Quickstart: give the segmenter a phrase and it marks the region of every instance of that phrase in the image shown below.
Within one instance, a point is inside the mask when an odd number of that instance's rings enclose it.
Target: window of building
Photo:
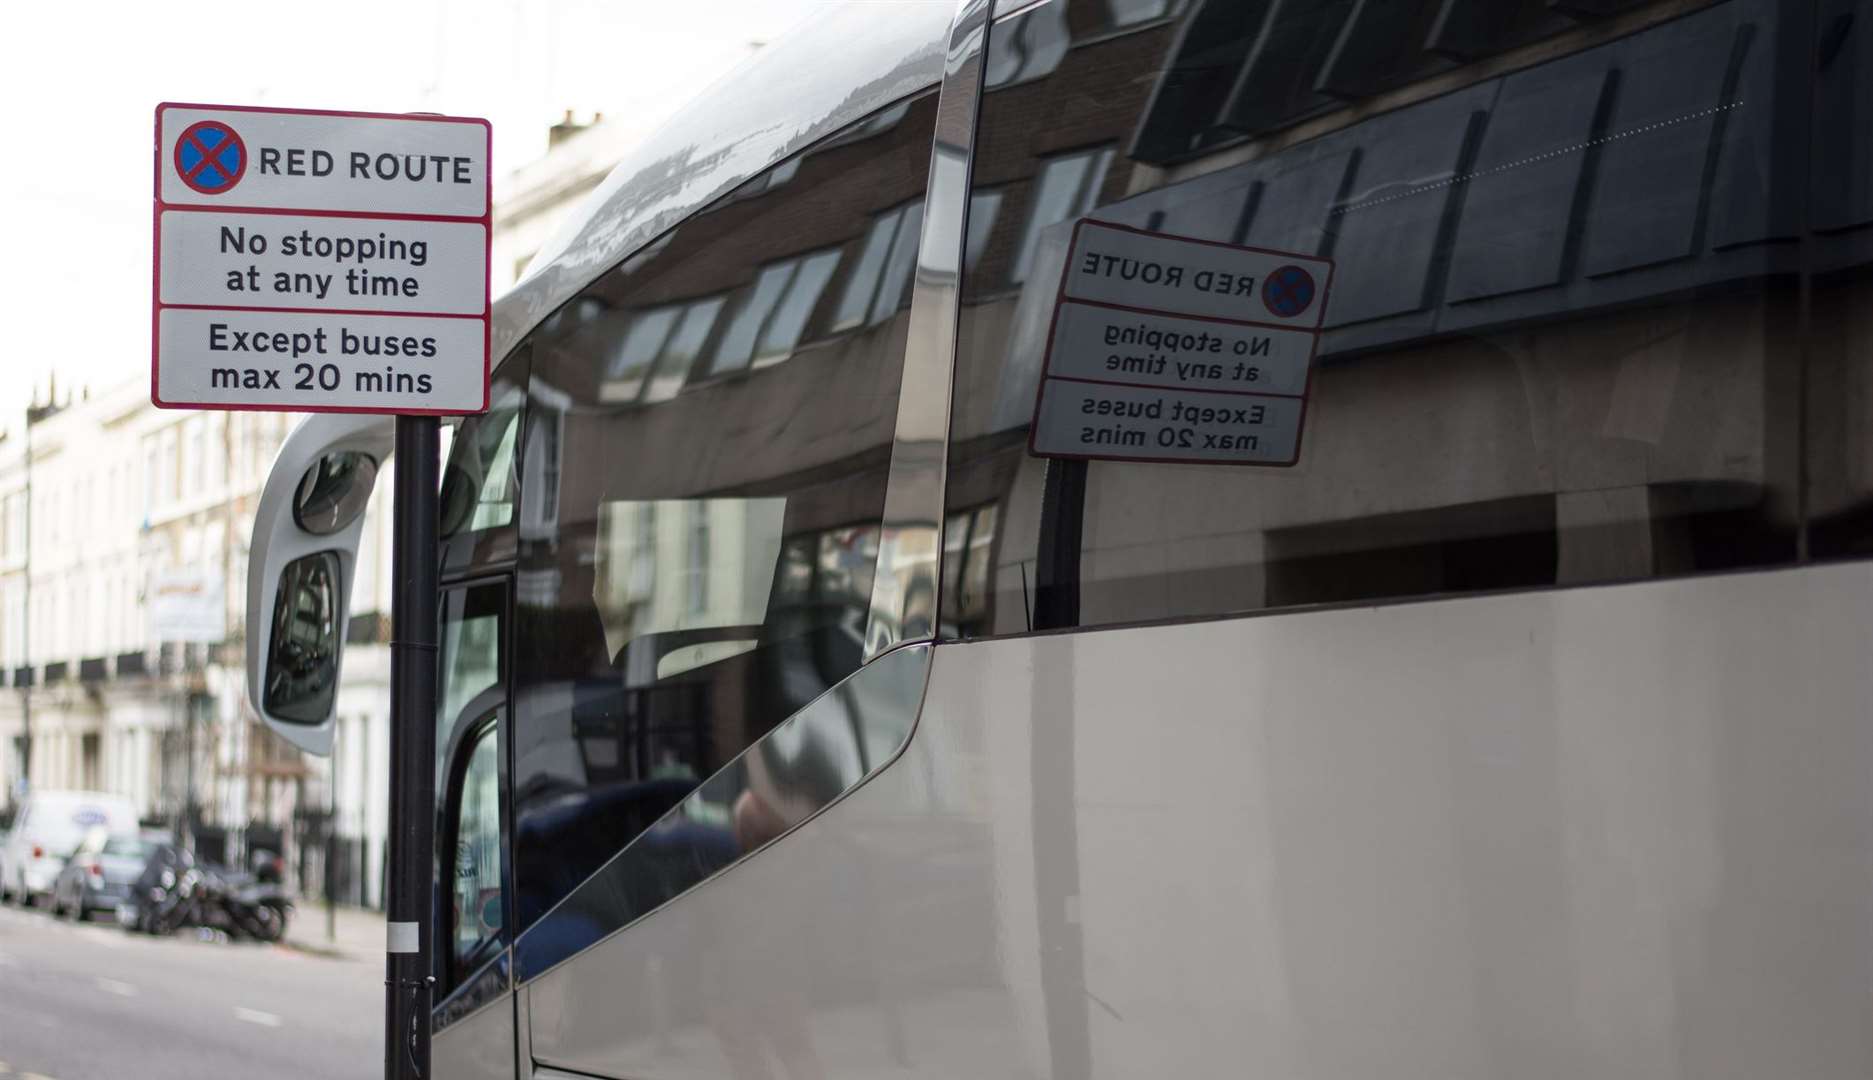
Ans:
[[[20,586],[15,585],[5,588],[5,666],[9,669],[22,665],[25,661],[26,612],[23,591]]]
[[[987,88],[994,89],[1045,77],[1055,71],[1067,54],[1071,44],[1064,3],[1053,2],[1036,5],[1015,17],[1001,21],[990,38],[984,62],[984,81]]]
[[[724,298],[716,297],[695,301],[685,306],[680,320],[665,343],[643,395],[647,404],[668,400],[681,390],[689,378],[694,364],[714,328],[725,303]]]
[[[636,400],[680,313],[678,308],[669,306],[626,317],[628,323],[621,334],[601,320],[592,327],[591,334],[616,342],[615,349],[607,365],[605,385],[600,393],[603,400],[626,402]]]
[[[840,251],[833,249],[805,257],[800,260],[785,293],[763,329],[753,365],[757,367],[779,362],[789,357],[802,338],[809,318],[816,309],[820,298],[840,259]]]
[[[828,282],[832,279],[842,256],[836,248],[781,260],[761,268],[751,287],[745,290],[714,348],[707,374],[719,377],[752,367],[762,367],[787,359],[801,342]],[[672,361],[671,367],[687,367],[713,321],[721,301],[708,301],[690,306],[690,310],[706,320],[693,327]],[[666,399],[676,384],[672,373],[659,399]]]
[[[1030,191],[1028,215],[1010,274],[1010,282],[1018,284],[1026,281],[1033,267],[1036,248],[1044,231],[1065,221],[1083,216],[1094,203],[1115,154],[1111,146],[1054,156],[1042,163]]]
[[[515,824],[527,841],[517,849],[517,925],[525,927],[752,741],[852,671],[862,660],[874,543],[842,552],[839,570],[811,595],[790,591],[784,553],[836,529],[877,530],[893,438],[907,318],[895,317],[908,290],[908,269],[885,300],[892,266],[914,267],[918,226],[899,231],[923,193],[936,112],[933,93],[882,111],[789,160],[787,182],[761,184],[761,197],[722,200],[599,280],[531,335],[528,432],[515,589]],[[632,393],[609,391],[621,350],[643,382]],[[633,328],[654,316],[656,347],[630,345]],[[551,485],[541,480],[549,455],[557,472]]]
[[[915,266],[915,258],[922,222],[922,200],[876,216],[867,233],[854,268],[846,279],[830,328],[836,331],[877,323],[893,315],[909,302],[908,288]]]
[[[160,468],[159,463],[160,453],[158,440],[154,436],[143,439],[142,455],[143,505],[146,519],[160,499],[159,483],[160,479]]]
[[[563,465],[563,455],[561,447],[562,412],[554,408],[539,408],[528,416],[525,428],[526,447],[522,463],[525,476],[523,486],[529,496],[521,505],[521,535],[531,539],[552,535],[559,515],[560,478]]]
[[[102,786],[100,782],[101,770],[101,736],[99,732],[84,732],[80,738],[80,769],[82,786],[88,790],[97,790]]]
[[[988,241],[994,234],[1004,196],[1003,190],[987,188],[972,192],[969,202],[967,229],[965,241],[965,270],[972,270],[983,255]]]
[[[1171,11],[1173,0],[1106,0],[1107,13],[1113,26],[1122,27],[1163,17]]]
[[[181,494],[186,500],[198,497],[206,490],[206,465],[204,421],[199,417],[183,422],[183,454],[181,468],[183,488]]]
[[[218,490],[225,483],[229,443],[227,437],[226,414],[214,413],[207,418],[204,448],[204,486],[209,490]]]
[[[158,437],[157,474],[157,503],[161,506],[166,506],[176,500],[178,480],[178,432],[174,425],[164,429]]]
[[[788,259],[762,268],[751,287],[743,294],[724,334],[715,348],[708,374],[715,377],[745,369],[752,360],[756,341],[785,294],[799,266],[798,260]]]
[[[908,288],[913,275],[922,226],[923,206],[921,200],[904,208],[871,307],[868,322],[874,324],[884,321],[909,303]]]
[[[1167,101],[1189,116],[1225,113],[1233,82],[1199,77],[1175,55],[1210,43],[1199,31],[1235,6],[1203,3],[1161,21],[1153,4],[1053,0],[990,27],[990,43],[1053,8],[1065,25],[1108,28],[1075,41],[1049,75],[999,89],[982,98],[975,168],[984,194],[1025,189],[1025,210],[969,232],[953,399],[943,623],[963,636],[1616,581],[1793,563],[1805,548],[1814,556],[1873,554],[1873,484],[1866,482],[1867,374],[1861,246],[1845,238],[1873,220],[1873,197],[1839,179],[1866,136],[1863,84],[1847,49],[1815,87],[1781,69],[1808,51],[1766,5],[1722,3],[1380,113],[1349,112],[1319,134],[1242,157],[1184,144],[1174,170],[1144,145]],[[1335,260],[1292,467],[1138,461],[1089,443],[1086,461],[1033,456],[1027,443],[1072,229],[1086,219],[1213,245],[1240,245]],[[1818,93],[1813,162],[1788,118],[1808,115],[1810,89]],[[1770,258],[1808,220],[1817,229],[1800,258]],[[1143,362],[1195,360],[1173,348],[1136,348]],[[1168,409],[1182,390],[1173,375],[1149,378]],[[1153,440],[1163,425],[1144,418],[1124,429]],[[1109,32],[1121,6],[1137,18],[1126,33]]]
[[[231,482],[244,490],[249,479],[250,467],[248,459],[249,455],[250,421],[245,413],[235,412],[228,419],[232,447],[230,464]]]
[[[26,533],[27,523],[26,502],[23,494],[13,494],[6,497],[6,553],[9,558],[22,558],[26,550]]]
[[[685,568],[684,594],[687,611],[693,615],[700,615],[708,609],[710,564],[713,553],[711,546],[709,520],[710,500],[699,500],[687,503],[687,544]]]

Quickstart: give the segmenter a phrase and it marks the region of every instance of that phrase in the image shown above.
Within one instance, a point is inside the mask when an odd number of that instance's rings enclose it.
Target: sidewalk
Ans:
[[[361,908],[339,905],[331,914],[332,935],[328,936],[328,916],[324,901],[317,899],[303,899],[296,902],[282,945],[304,953],[334,958],[353,959],[381,958],[385,950],[385,919],[382,913]]]

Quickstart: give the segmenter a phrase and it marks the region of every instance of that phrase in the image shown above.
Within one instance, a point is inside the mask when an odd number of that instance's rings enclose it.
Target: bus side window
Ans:
[[[502,860],[499,797],[499,725],[490,718],[474,736],[464,764],[458,770],[446,805],[450,808],[446,846],[441,864],[448,874],[442,892],[447,941],[441,950],[446,957],[447,982],[438,998],[457,986],[491,956],[501,943],[503,927]]]
[[[442,477],[440,523],[442,571],[447,574],[513,559],[515,544],[523,395],[530,359],[524,348],[505,362],[490,387],[488,412],[464,419],[454,431]]]
[[[929,92],[878,111],[753,178],[597,281],[533,332],[518,532],[514,754],[516,932],[524,929],[759,737],[862,663],[908,319],[908,305],[937,101]],[[697,849],[731,857],[735,842],[728,823]]]
[[[508,590],[505,581],[482,581],[444,588],[439,598],[440,631],[437,656],[439,683],[436,722],[437,830],[437,877],[434,883],[436,974],[444,983],[435,999],[438,1003],[505,943],[505,883],[501,803],[507,668],[505,622]]]
[[[1838,515],[1838,535],[1815,535],[1814,554],[1865,552],[1866,486],[1858,481],[1853,311],[1865,286],[1844,273],[1812,298],[1765,253],[1799,220],[1799,172],[1809,91],[1778,72],[1800,4],[1717,3],[1613,37],[1596,36],[1549,5],[1471,5],[1503,17],[1439,22],[1433,49],[1419,18],[1449,5],[1110,4],[1107,0],[1044,0],[993,22],[973,164],[976,198],[999,200],[997,214],[968,224],[951,421],[942,617],[947,634],[970,637],[1483,592],[1595,584],[1791,564],[1800,557],[1804,505]],[[1095,295],[1084,255],[1104,246],[1166,262],[1213,257],[1266,276],[1225,309],[1194,270],[1181,286],[1151,287],[1145,270]],[[1841,371],[1803,417],[1804,321],[1811,310]],[[1507,70],[1476,69],[1384,105],[1374,96],[1540,39],[1549,51]],[[1864,95],[1844,48],[1828,115],[1840,132],[1865,130],[1845,98]],[[1803,500],[1800,443],[1833,432],[1837,443]],[[1267,362],[1271,316],[1302,327],[1289,359]],[[1842,267],[1865,259],[1832,235],[1821,242]],[[1837,154],[1854,136],[1814,141]]]

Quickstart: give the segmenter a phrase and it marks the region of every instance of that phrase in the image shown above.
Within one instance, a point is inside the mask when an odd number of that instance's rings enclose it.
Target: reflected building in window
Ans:
[[[528,337],[520,461],[522,498],[516,522],[516,824],[527,838],[517,872],[523,925],[768,729],[823,693],[862,662],[875,575],[899,572],[879,533],[937,97],[926,92],[880,111],[757,175],[590,286]],[[489,553],[509,540],[463,536],[460,544]],[[476,427],[500,425],[493,410]]]
[[[1802,506],[1842,521],[1837,550],[1854,550],[1848,518],[1869,501],[1833,460],[1813,468],[1803,494],[1802,402],[1795,236],[1812,169],[1822,218],[1858,221],[1858,196],[1827,200],[1828,162],[1775,149],[1803,106],[1776,73],[1787,4],[1731,0],[1687,12],[1666,3],[1490,4],[1443,0],[1390,4],[1054,2],[1022,8],[992,24],[974,164],[972,210],[994,199],[992,225],[970,220],[953,408],[946,551],[959,552],[981,536],[955,516],[997,507],[982,612],[952,621],[967,635],[1505,588],[1565,585],[1784,563],[1796,558]],[[1025,447],[1070,230],[1083,217],[1194,239],[1332,258],[1335,264],[1297,464],[1291,469],[1036,460]],[[1821,81],[1841,88],[1823,126],[1855,116],[1844,67]],[[1819,406],[1847,430],[1842,393]],[[1840,239],[1822,260],[1858,260]],[[945,566],[945,593],[968,575]],[[1823,306],[1851,303],[1844,285]]]

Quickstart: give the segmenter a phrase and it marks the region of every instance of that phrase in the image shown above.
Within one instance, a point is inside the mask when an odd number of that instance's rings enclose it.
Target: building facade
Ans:
[[[201,826],[207,850],[225,853],[230,837],[238,844],[250,823],[282,823],[308,775],[303,764],[273,750],[240,703],[242,623],[247,529],[267,469],[293,418],[281,414],[164,412],[151,407],[140,380],[97,395],[51,396],[31,411],[26,428],[0,441],[0,661],[9,693],[0,696],[0,767],[10,803],[32,788],[109,790],[131,797],[147,822]],[[173,610],[178,591],[195,622],[180,641],[151,620],[157,610]]]

